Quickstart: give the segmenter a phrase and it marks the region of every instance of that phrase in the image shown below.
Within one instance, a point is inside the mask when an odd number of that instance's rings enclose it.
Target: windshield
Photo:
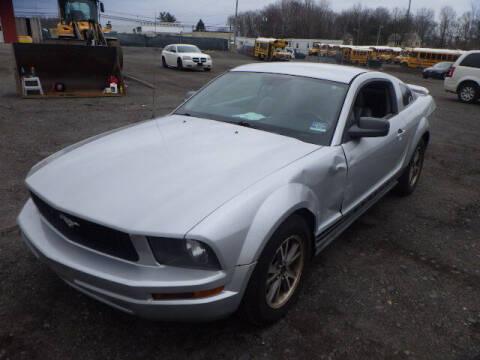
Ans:
[[[239,72],[229,72],[212,82],[174,112],[181,115],[187,115],[238,124],[296,138],[306,142],[322,145],[329,145],[335,129],[337,120],[349,85],[334,82],[303,77],[279,74]]]
[[[201,53],[200,49],[198,47],[191,45],[181,45],[176,47],[179,53]]]
[[[96,2],[95,0],[64,0],[60,2],[64,17],[66,23],[81,21],[89,21],[98,22],[98,16]]]
[[[453,64],[449,62],[442,62],[440,63],[436,63],[438,64],[434,65],[434,68],[441,69],[447,69]]]

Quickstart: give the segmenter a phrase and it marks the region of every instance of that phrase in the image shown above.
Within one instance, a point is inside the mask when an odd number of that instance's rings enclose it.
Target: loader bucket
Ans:
[[[43,97],[86,97],[109,96],[120,96],[125,95],[125,87],[118,61],[118,51],[116,47],[93,46],[64,44],[33,44],[13,43],[13,49],[16,67],[17,88],[20,96],[25,98],[40,97],[40,94],[25,94],[22,85],[22,67],[25,73],[25,77],[29,77],[31,73],[30,69],[34,66],[36,75],[39,79],[44,93]],[[119,80],[118,89],[118,94],[105,94],[104,90],[109,84],[108,80],[112,75]],[[56,91],[53,86],[59,82],[65,86],[64,91]]]

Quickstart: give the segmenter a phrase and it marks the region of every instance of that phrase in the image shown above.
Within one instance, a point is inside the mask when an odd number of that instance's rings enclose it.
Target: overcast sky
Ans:
[[[178,20],[189,24],[197,22],[201,17],[207,25],[224,25],[228,16],[234,13],[235,0],[103,0],[107,12],[111,12],[115,11],[146,16],[154,16],[155,12],[168,11],[174,14]],[[447,5],[451,6],[460,14],[470,9],[471,0],[412,0],[412,9],[414,13],[416,9],[423,7],[433,8],[437,14],[442,7]],[[330,2],[332,8],[338,11],[356,4],[360,3],[364,6],[371,7],[383,6],[388,8],[408,6],[408,0],[335,0]],[[16,9],[24,8],[33,9],[37,9],[40,11],[50,10],[51,11],[56,9],[57,0],[13,0]],[[266,5],[276,2],[276,0],[239,0],[239,11],[243,11],[260,9]],[[480,0],[475,0],[480,7]]]

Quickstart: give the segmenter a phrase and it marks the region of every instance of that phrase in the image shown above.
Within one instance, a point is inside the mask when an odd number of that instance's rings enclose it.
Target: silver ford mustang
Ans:
[[[283,316],[298,294],[310,258],[324,248],[375,202],[392,189],[402,196],[412,193],[418,182],[429,137],[429,120],[436,106],[426,88],[406,84],[387,74],[357,68],[312,63],[246,64],[227,72],[199,90],[168,116],[96,136],[58,152],[33,167],[25,180],[31,195],[18,217],[23,238],[33,253],[45,262],[68,284],[94,298],[126,312],[151,319],[174,320],[210,320],[226,316],[241,308],[253,323],[269,323]]]

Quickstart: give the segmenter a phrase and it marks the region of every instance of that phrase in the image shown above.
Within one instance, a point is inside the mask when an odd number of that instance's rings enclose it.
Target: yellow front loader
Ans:
[[[107,37],[106,33],[112,28],[102,28],[99,21],[100,13],[104,11],[103,3],[98,0],[58,0],[60,22],[52,32],[55,38],[32,44],[20,43],[14,43],[13,48],[16,65],[17,86],[19,93],[22,97],[36,97],[40,96],[69,97],[121,96],[126,94],[122,73],[123,63],[123,52],[117,39]],[[36,85],[38,79],[41,90],[26,86],[28,82]]]

